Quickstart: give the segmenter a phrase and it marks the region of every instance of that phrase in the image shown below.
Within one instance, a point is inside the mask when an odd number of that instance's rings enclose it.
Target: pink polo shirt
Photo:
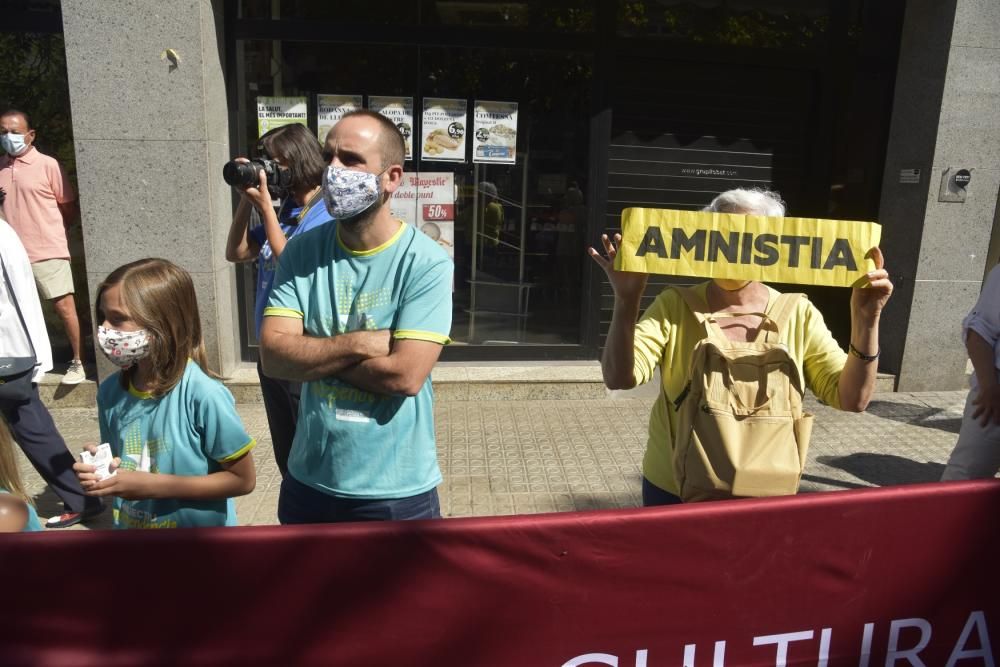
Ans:
[[[41,153],[33,147],[20,156],[12,157],[8,155],[0,157],[0,187],[6,191],[4,210],[8,223],[15,230],[26,250],[31,263],[52,259],[69,259],[70,255],[63,220],[57,205],[74,201],[76,195],[64,171],[55,159]]]

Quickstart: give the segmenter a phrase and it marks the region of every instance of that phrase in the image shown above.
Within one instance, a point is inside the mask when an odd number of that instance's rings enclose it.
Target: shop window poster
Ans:
[[[463,99],[435,98],[424,98],[421,131],[422,136],[421,159],[431,161],[466,162],[465,138],[467,125],[467,101]]]
[[[384,116],[395,124],[404,138],[405,146],[405,160],[411,160],[413,156],[412,146],[413,124],[413,97],[369,96],[368,108]]]
[[[473,162],[484,163],[514,164],[516,159],[518,103],[514,102],[500,102],[475,100],[474,107]]]
[[[363,95],[317,94],[317,137],[321,143],[325,143],[329,130],[346,114],[363,108]]]
[[[296,123],[307,125],[308,107],[306,97],[256,97],[258,137],[277,127]]]
[[[390,200],[391,211],[394,216],[415,227],[435,241],[454,259],[454,227],[455,195],[454,174],[450,172],[404,172],[403,181]]]

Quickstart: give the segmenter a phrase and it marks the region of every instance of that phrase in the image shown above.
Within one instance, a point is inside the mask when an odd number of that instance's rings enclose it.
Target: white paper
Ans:
[[[113,473],[109,472],[109,467],[113,460],[113,456],[109,443],[103,443],[97,447],[96,453],[92,454],[88,450],[81,451],[81,462],[88,465],[94,465],[96,468],[95,473],[101,481],[116,474],[117,470]]]

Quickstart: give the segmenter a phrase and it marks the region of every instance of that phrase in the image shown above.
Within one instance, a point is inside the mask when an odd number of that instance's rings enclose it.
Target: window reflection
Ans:
[[[825,44],[829,25],[829,1],[824,0],[699,0],[619,0],[617,21],[619,35],[663,38],[679,42],[747,47],[809,50],[822,48]]]
[[[455,195],[434,194],[434,203],[442,205],[429,214],[420,209],[412,223],[447,248],[455,262],[453,337],[456,345],[578,345],[581,341],[581,275],[586,258],[583,249],[588,210],[584,199],[589,175],[589,135],[592,64],[590,55],[547,52],[370,44],[351,45],[351,58],[335,68],[326,67],[331,45],[307,42],[252,40],[239,42],[241,131],[244,148],[257,144],[256,98],[262,96],[302,96],[309,100],[310,125],[316,130],[316,95],[363,95],[367,107],[372,96],[412,96],[415,124],[420,126],[423,99],[434,97],[467,101],[470,131],[476,100],[518,103],[514,164],[473,163],[471,145],[461,162],[422,160],[420,144],[413,144],[414,159],[404,164],[405,173],[415,177],[412,207],[421,201],[420,187],[441,189],[442,178]],[[414,127],[415,142],[422,141],[426,132]],[[244,290],[252,290],[253,281],[244,280]],[[242,300],[253,304],[252,294],[247,293]]]

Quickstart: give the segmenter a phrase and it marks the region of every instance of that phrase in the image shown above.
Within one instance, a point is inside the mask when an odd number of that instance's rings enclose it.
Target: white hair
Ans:
[[[778,193],[763,189],[747,189],[739,188],[726,191],[715,197],[709,205],[703,210],[708,212],[731,213],[741,213],[754,215],[775,216],[785,216],[785,204]]]

